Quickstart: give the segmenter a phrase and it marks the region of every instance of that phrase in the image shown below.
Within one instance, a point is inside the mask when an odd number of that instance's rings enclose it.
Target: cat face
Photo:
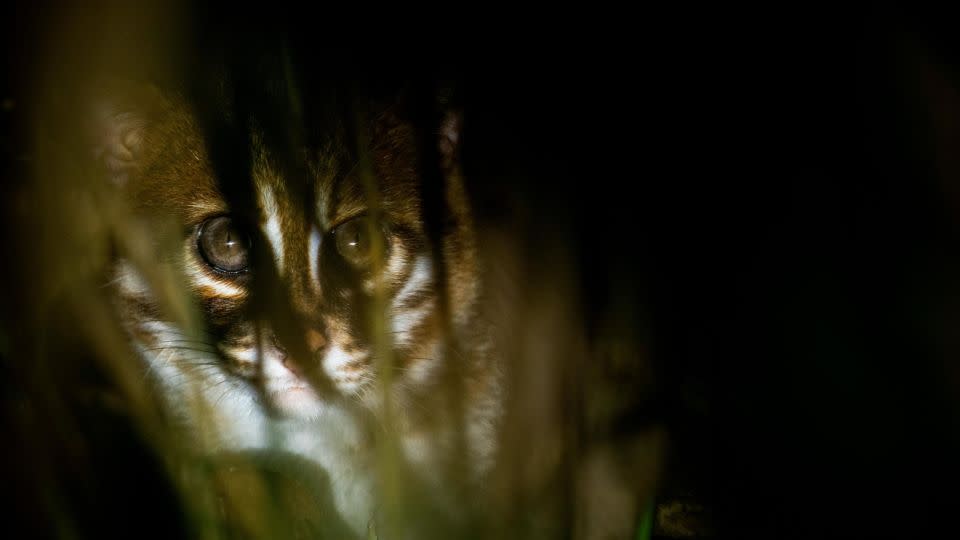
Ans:
[[[376,411],[386,396],[402,404],[438,385],[449,363],[443,357],[442,336],[445,326],[439,315],[438,265],[423,223],[418,166],[412,128],[393,114],[382,114],[365,126],[369,168],[363,167],[336,129],[313,147],[275,148],[253,122],[243,137],[249,157],[249,183],[240,178],[241,196],[231,198],[211,158],[209,138],[205,138],[196,116],[182,99],[152,95],[148,107],[106,108],[109,138],[99,152],[137,219],[153,240],[148,250],[163,254],[147,263],[121,256],[116,263],[114,284],[125,325],[161,383],[181,396],[193,393],[217,416],[233,409],[266,408],[279,417],[306,420],[320,417],[332,404],[351,403]],[[445,217],[439,241],[451,328],[470,329],[477,292],[470,218],[459,182],[451,175],[445,188]],[[175,320],[169,289],[185,291],[180,303],[195,306],[193,323]],[[444,156],[449,156],[455,136],[440,137],[438,144]]]

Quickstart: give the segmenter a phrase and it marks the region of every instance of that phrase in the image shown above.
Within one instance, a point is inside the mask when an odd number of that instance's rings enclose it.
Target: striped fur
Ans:
[[[332,135],[316,148],[297,148],[300,176],[291,175],[280,159],[292,153],[269,147],[255,127],[248,134],[254,207],[248,214],[238,213],[219,186],[198,121],[182,99],[155,96],[139,110],[122,110],[123,118],[138,130],[133,135],[117,128],[103,130],[121,138],[103,145],[108,148],[129,143],[120,156],[106,156],[123,164],[122,190],[159,254],[156,268],[133,253],[119,254],[112,287],[130,335],[173,413],[188,426],[201,451],[271,449],[299,454],[322,466],[330,475],[337,510],[360,535],[378,506],[375,427],[386,419],[398,435],[404,461],[430,485],[443,485],[443,466],[453,461],[458,432],[465,436],[471,479],[481,479],[493,461],[496,447],[494,433],[501,412],[499,375],[477,309],[480,287],[470,212],[451,157],[456,136],[444,135],[441,147],[447,174],[446,215],[441,241],[442,265],[435,261],[421,215],[420,182],[411,126],[391,114],[379,115],[370,127],[369,154],[386,246],[382,267],[363,272],[349,268],[336,252],[333,234],[339,225],[371,212],[362,170],[342,139]],[[228,276],[211,267],[198,248],[198,234],[206,220],[227,214],[251,229],[253,262],[248,272]],[[441,319],[437,272],[441,267],[450,309],[448,326]],[[456,357],[445,355],[449,342],[458,343]],[[460,407],[450,407],[451,383]],[[193,306],[180,314],[171,305]],[[378,348],[378,336],[387,342]]]

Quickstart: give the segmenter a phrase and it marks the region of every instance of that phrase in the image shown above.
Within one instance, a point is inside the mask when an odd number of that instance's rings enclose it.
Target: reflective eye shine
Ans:
[[[216,271],[228,274],[238,274],[247,270],[249,263],[249,251],[250,243],[249,238],[237,228],[229,217],[219,216],[208,220],[200,227],[197,237],[197,247],[205,262]]]
[[[380,246],[387,250],[386,238],[376,224],[372,224],[368,218],[360,217],[346,222],[338,226],[334,231],[334,237],[336,248],[341,257],[354,268],[360,270],[368,269],[373,261],[374,242],[371,233],[379,235]]]

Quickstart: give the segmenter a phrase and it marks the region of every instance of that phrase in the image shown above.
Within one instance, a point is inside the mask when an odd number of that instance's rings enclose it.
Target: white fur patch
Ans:
[[[399,310],[395,308],[390,323],[393,337],[393,341],[396,346],[407,346],[412,345],[412,333],[432,311],[432,306],[427,305],[414,310]]]
[[[116,278],[115,281],[119,286],[121,292],[128,296],[141,296],[150,293],[150,288],[137,269],[131,263],[122,260],[117,266]]]
[[[391,278],[398,276],[403,269],[407,258],[407,254],[406,250],[401,243],[396,243],[391,248],[388,259],[386,263],[385,273]]]
[[[423,359],[413,362],[404,374],[405,378],[417,384],[424,384],[434,376],[441,362],[441,356],[443,353],[440,341],[434,341],[429,348],[427,354],[428,356]]]
[[[279,219],[279,210],[274,193],[271,187],[267,185],[260,185],[259,191],[261,207],[266,218],[263,231],[273,251],[278,273],[283,274],[283,268],[284,241]]]
[[[198,287],[210,289],[220,296],[227,297],[238,297],[246,294],[246,289],[214,278],[207,273],[208,272],[193,262],[187,263],[186,270],[188,276]]]
[[[168,406],[188,426],[200,449],[207,452],[257,450],[290,452],[301,456],[325,470],[330,478],[333,501],[339,514],[358,536],[364,535],[375,508],[374,492],[376,468],[360,420],[346,409],[326,399],[293,374],[283,363],[283,354],[273,346],[232,348],[221,353],[234,359],[257,366],[263,376],[263,395],[255,384],[231,371],[212,342],[194,341],[201,339],[165,321],[142,322],[142,329],[156,338],[158,347],[138,346],[151,376],[159,383]],[[279,274],[284,272],[284,255],[286,247],[279,212],[280,194],[267,185],[261,185],[259,191],[260,204],[263,214],[263,232],[269,243]],[[322,369],[343,393],[357,392],[367,374],[361,370],[345,371],[345,367],[360,362],[367,353],[349,354],[340,347],[332,344],[322,358]],[[247,295],[246,289],[212,276],[194,256],[186,257],[185,274],[191,283],[225,297]],[[132,265],[120,266],[116,278],[120,288],[127,294],[150,294],[148,285]],[[312,228],[308,239],[308,270],[314,283],[320,283],[319,257],[323,239],[321,230]],[[429,260],[417,261],[410,277],[400,291],[404,294],[413,294],[431,278]],[[397,329],[409,333],[425,313],[406,313],[395,322]],[[401,272],[405,254],[396,250],[389,262],[389,271]],[[276,415],[268,403],[276,406]]]
[[[399,346],[410,346],[412,338],[411,333],[430,313],[433,308],[431,305],[425,305],[413,310],[401,307],[405,302],[415,295],[420,293],[429,288],[432,276],[432,265],[428,257],[422,255],[415,260],[413,269],[402,288],[396,295],[392,303],[390,326],[393,334],[394,343]]]
[[[395,309],[412,296],[422,291],[429,285],[432,278],[432,264],[429,258],[425,255],[420,255],[415,259],[413,269],[410,275],[401,289],[395,297],[393,304]]]
[[[140,353],[147,363],[150,372],[164,388],[169,406],[192,427],[202,446],[212,452],[222,448],[235,449],[255,449],[268,447],[269,436],[267,418],[262,412],[254,388],[245,381],[227,372],[211,346],[196,341],[168,323],[157,321],[142,323],[141,327],[156,337],[158,350],[148,350],[141,346]]]
[[[365,532],[374,510],[373,481],[374,468],[368,461],[359,421],[343,409],[314,398],[316,413],[312,418],[278,418],[269,414],[251,384],[228,371],[209,345],[194,341],[171,324],[159,321],[141,323],[142,329],[155,336],[159,349],[137,346],[141,356],[147,364],[149,373],[164,389],[165,398],[175,414],[187,423],[201,448],[208,452],[270,449],[292,452],[318,465],[329,474],[336,509],[347,524],[360,536]],[[274,383],[286,372],[279,357],[266,349],[262,357],[265,373]],[[253,359],[261,356],[254,347],[229,352]]]
[[[313,227],[310,234],[309,243],[308,260],[310,275],[314,284],[319,284],[320,277],[319,274],[319,254],[321,243],[321,235],[317,228]]]
[[[257,364],[260,360],[260,355],[258,350],[254,347],[239,347],[229,348],[223,347],[223,352],[227,355],[234,358],[239,361],[251,364]]]
[[[356,355],[351,355],[347,353],[338,345],[334,344],[326,352],[323,357],[322,363],[322,367],[325,373],[336,385],[342,392],[349,393],[357,390],[360,386],[360,381],[355,379],[359,374],[353,373],[346,373],[342,371],[342,368],[361,359],[364,353],[360,353]]]
[[[310,422],[291,421],[283,424],[284,445],[290,451],[319,464],[328,472],[334,504],[343,520],[359,535],[364,535],[374,509],[373,484],[375,467],[368,460],[368,455],[358,449],[366,448],[357,419],[341,407],[331,406],[326,408],[323,415]]]

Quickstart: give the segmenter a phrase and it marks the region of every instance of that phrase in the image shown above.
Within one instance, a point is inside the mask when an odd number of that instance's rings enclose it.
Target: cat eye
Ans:
[[[374,252],[378,249],[385,254],[387,247],[386,237],[379,226],[366,217],[359,217],[346,222],[340,225],[333,231],[336,248],[341,257],[349,264],[357,270],[368,270],[374,261]]]
[[[237,227],[229,217],[219,216],[208,220],[202,224],[198,232],[197,239],[198,249],[205,262],[215,270],[222,273],[235,274],[245,271],[248,267],[250,242],[248,236]]]

